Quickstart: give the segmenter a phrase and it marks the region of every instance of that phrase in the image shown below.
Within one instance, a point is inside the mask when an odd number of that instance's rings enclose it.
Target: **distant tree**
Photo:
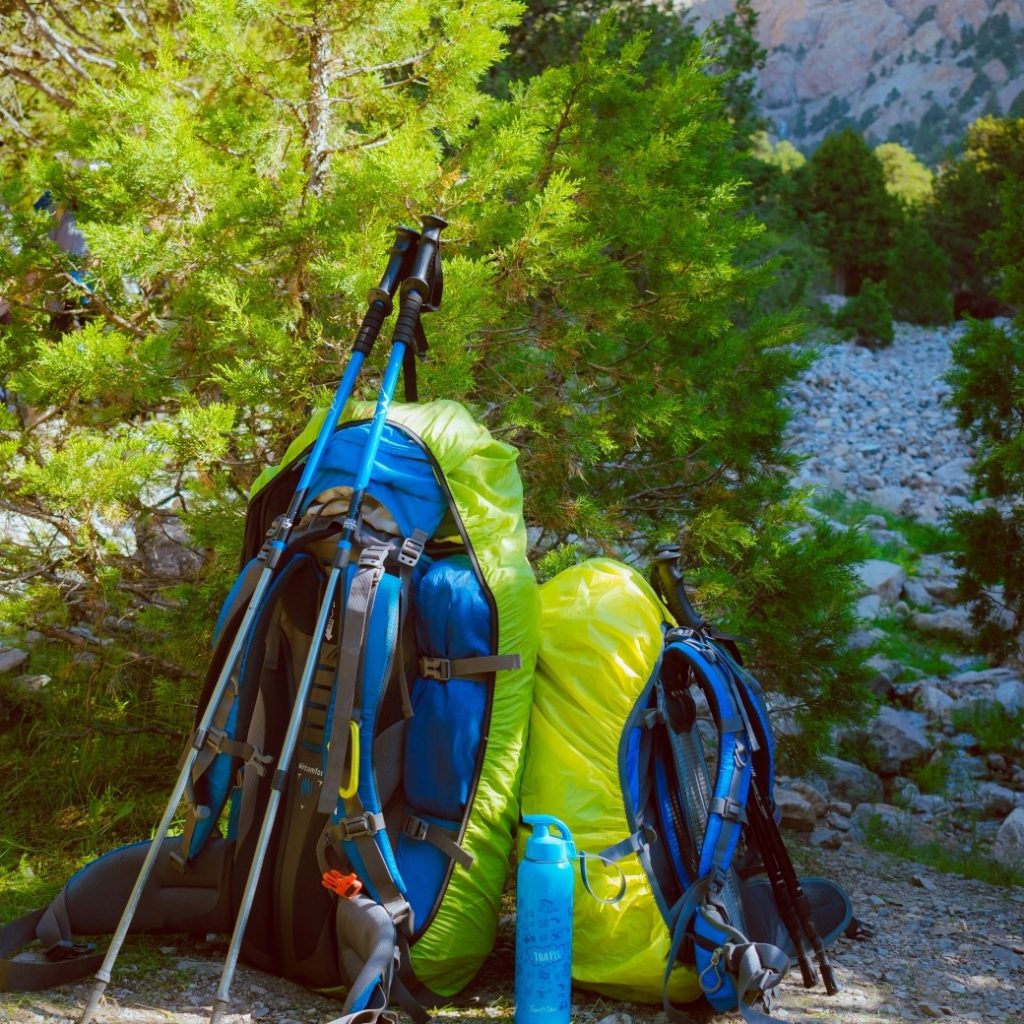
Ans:
[[[736,128],[735,140],[742,149],[749,148],[753,134],[765,127],[766,122],[761,112],[760,101],[762,96],[756,73],[764,67],[768,51],[757,41],[755,33],[759,15],[749,0],[736,0],[735,9],[718,23],[712,26],[708,34],[717,69],[724,73],[723,94],[729,114]]]
[[[815,218],[817,239],[829,254],[838,289],[848,295],[857,295],[865,278],[880,281],[886,272],[886,256],[899,221],[898,203],[887,191],[882,164],[859,134],[849,128],[828,136],[814,153],[809,163],[807,208]]]
[[[859,343],[870,348],[888,347],[894,339],[894,333],[892,311],[883,285],[865,277],[857,295],[851,299],[839,312],[836,317],[836,325],[851,332]]]
[[[751,155],[766,165],[778,168],[782,173],[789,174],[808,163],[806,156],[785,138],[773,144],[766,130],[758,130],[751,136]]]
[[[640,32],[649,33],[649,46],[642,59],[646,71],[658,65],[676,66],[687,58],[696,36],[694,22],[687,5],[673,0],[528,0],[521,20],[510,28],[505,58],[489,71],[488,88],[499,95],[506,96],[513,81],[524,81],[548,68],[571,62],[579,56],[583,40],[587,32],[600,17],[611,17],[624,39]]]
[[[995,249],[985,242],[985,238],[998,232],[1005,215],[999,192],[1006,179],[1024,177],[1024,119],[985,117],[969,127],[963,157],[942,167],[935,185],[934,200],[925,210],[926,225],[934,240],[949,256],[956,315],[967,313],[980,317],[989,317],[1005,308],[998,295],[1000,279],[1007,265],[997,260]]]
[[[920,205],[932,197],[934,183],[934,175],[912,152],[895,142],[887,142],[875,147],[874,152],[882,165],[888,192],[909,206]]]
[[[947,324],[952,318],[949,257],[932,239],[915,210],[908,210],[897,230],[894,243],[887,256],[887,268],[885,282],[886,293],[895,319],[920,324]]]

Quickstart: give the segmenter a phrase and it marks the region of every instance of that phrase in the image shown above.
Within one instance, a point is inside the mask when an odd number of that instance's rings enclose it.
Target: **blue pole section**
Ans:
[[[388,362],[369,433],[355,481],[353,496],[336,551],[336,557],[322,595],[311,645],[295,696],[271,791],[237,914],[210,1020],[211,1024],[221,1024],[229,1002],[230,989],[259,880],[272,836],[287,776],[290,770],[320,656],[321,647],[335,597],[349,561],[363,495],[371,477],[388,412],[401,370],[405,345],[396,343]]]
[[[304,499],[309,487],[322,459],[324,451],[336,427],[338,421],[353,393],[358,375],[365,360],[365,353],[356,350],[352,355],[321,428],[313,448],[307,460],[295,492]]]
[[[199,753],[206,746],[214,716],[225,694],[258,610],[269,587],[294,525],[298,521],[306,494],[339,417],[352,394],[359,371],[392,307],[392,296],[413,267],[419,233],[401,226],[397,231],[387,267],[378,287],[370,291],[367,310],[353,346],[352,354],[286,514],[277,518],[271,539],[264,545],[261,555],[264,565],[221,669],[200,718],[165,809],[93,985],[81,1018],[81,1024],[90,1024],[99,1006],[113,968],[138,907],[142,893],[152,873],[164,837],[169,830]]]

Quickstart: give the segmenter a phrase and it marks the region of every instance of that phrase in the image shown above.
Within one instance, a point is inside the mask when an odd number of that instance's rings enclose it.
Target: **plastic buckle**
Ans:
[[[344,840],[348,841],[366,837],[371,837],[375,835],[378,829],[367,812],[362,815],[350,818],[341,819],[338,824],[338,828]]]
[[[205,734],[204,739],[203,746],[209,747],[214,753],[220,753],[222,748],[222,744],[228,738],[226,730],[210,727]]]
[[[261,777],[266,776],[267,767],[273,763],[275,759],[272,755],[264,755],[258,748],[253,747],[252,752],[245,762],[245,767],[250,767]]]
[[[358,564],[359,568],[383,568],[387,557],[387,548],[376,546],[372,546],[363,549],[360,555]]]
[[[428,823],[413,815],[408,815],[403,822],[402,830],[405,835],[414,840],[421,841],[425,841],[429,830]]]
[[[345,874],[336,870],[329,870],[322,875],[321,883],[323,887],[334,893],[341,898],[352,899],[361,893],[363,889],[363,884],[355,874]]]
[[[403,565],[410,567],[414,567],[418,562],[424,550],[425,544],[411,536],[404,539],[397,557],[398,561]]]
[[[452,678],[451,673],[451,663],[449,658],[422,656],[420,660],[420,670],[422,675],[427,678],[433,678],[442,681],[448,681]]]

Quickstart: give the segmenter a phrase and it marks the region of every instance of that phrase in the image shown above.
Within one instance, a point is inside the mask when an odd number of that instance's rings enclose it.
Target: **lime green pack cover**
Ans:
[[[540,587],[540,644],[521,800],[523,814],[551,814],[568,824],[579,850],[598,852],[630,835],[620,780],[620,743],[625,722],[657,666],[663,648],[663,623],[672,621],[667,610],[638,571],[610,559],[597,558],[565,570]],[[622,1000],[661,1003],[664,971],[671,939],[641,862],[633,855],[619,863],[626,877],[625,897],[613,906],[588,897],[578,877],[574,905],[573,978],[576,985]],[[686,1003],[702,993],[693,968],[679,963],[672,974],[669,993],[674,1001]]]

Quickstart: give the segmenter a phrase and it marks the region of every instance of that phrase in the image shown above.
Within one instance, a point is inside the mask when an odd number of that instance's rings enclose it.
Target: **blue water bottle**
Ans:
[[[573,897],[577,852],[570,832],[565,824],[547,815],[525,816],[524,822],[533,827],[533,834],[526,843],[525,858],[518,868],[516,904],[515,1024],[568,1024],[570,1018]]]

